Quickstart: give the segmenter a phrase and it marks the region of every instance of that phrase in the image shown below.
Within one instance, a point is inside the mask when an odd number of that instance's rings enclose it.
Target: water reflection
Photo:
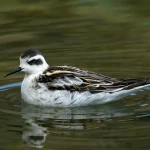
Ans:
[[[22,105],[22,110],[21,114],[22,116],[25,120],[25,124],[23,128],[23,130],[22,139],[25,144],[31,147],[41,148],[43,147],[45,142],[46,142],[46,138],[48,134],[56,134],[50,130],[55,129],[60,129],[77,130],[81,130],[97,128],[103,123],[105,122],[109,122],[114,118],[123,117],[128,116],[134,114],[131,112],[129,112],[129,110],[117,108],[117,107],[108,106],[90,107],[70,108],[52,108],[38,107],[25,104]]]
[[[22,137],[23,143],[28,146],[38,148],[43,148],[45,140],[46,140],[46,137],[48,133],[47,128],[42,126],[43,125],[35,121],[37,120],[34,119],[26,119],[25,122],[25,124],[23,128]]]

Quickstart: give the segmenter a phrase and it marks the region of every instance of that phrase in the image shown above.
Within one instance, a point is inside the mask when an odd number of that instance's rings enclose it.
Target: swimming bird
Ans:
[[[15,70],[7,74],[5,77],[15,73],[21,71],[25,72],[25,76],[22,83],[21,88],[22,99],[27,103],[37,105],[44,106],[65,107],[69,107],[84,106],[89,105],[100,104],[120,99],[145,87],[150,86],[150,80],[145,78],[135,79],[119,79],[113,78],[92,72],[86,71],[75,67],[67,66],[49,66],[41,52],[37,49],[32,48],[25,51],[21,54],[20,59],[20,66]]]

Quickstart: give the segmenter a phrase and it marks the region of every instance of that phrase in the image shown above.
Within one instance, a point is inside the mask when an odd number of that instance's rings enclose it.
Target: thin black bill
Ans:
[[[4,77],[6,77],[13,74],[18,72],[22,70],[22,69],[23,68],[19,67],[17,68],[11,72],[5,75]]]

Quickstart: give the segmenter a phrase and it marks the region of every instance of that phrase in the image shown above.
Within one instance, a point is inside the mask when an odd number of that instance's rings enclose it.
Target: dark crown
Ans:
[[[23,58],[29,57],[30,58],[37,55],[42,55],[42,54],[39,50],[35,48],[30,48],[32,49],[29,49],[23,52],[20,57]]]

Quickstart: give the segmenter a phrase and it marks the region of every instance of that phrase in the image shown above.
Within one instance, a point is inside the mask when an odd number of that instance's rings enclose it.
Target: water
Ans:
[[[150,124],[149,120],[150,116],[150,93],[149,89],[142,91],[135,95],[129,96],[119,101],[97,106],[74,108],[43,108],[25,105],[21,103],[20,85],[23,78],[23,73],[19,73],[6,78],[2,78],[5,74],[14,69],[19,65],[18,56],[26,49],[35,47],[40,49],[46,58],[47,62],[51,65],[67,65],[74,66],[118,78],[140,78],[149,77],[150,51],[149,49],[150,45],[150,23],[149,10],[150,2],[146,1],[138,1],[134,2],[131,0],[125,1],[119,0],[115,1],[109,0],[75,0],[77,1],[69,0],[54,0],[48,1],[36,0],[16,0],[12,2],[11,0],[0,1],[0,69],[0,135],[0,149],[31,149],[35,148],[52,149],[75,149],[84,149],[88,150],[107,149],[129,149],[136,150],[149,149],[150,133]]]

